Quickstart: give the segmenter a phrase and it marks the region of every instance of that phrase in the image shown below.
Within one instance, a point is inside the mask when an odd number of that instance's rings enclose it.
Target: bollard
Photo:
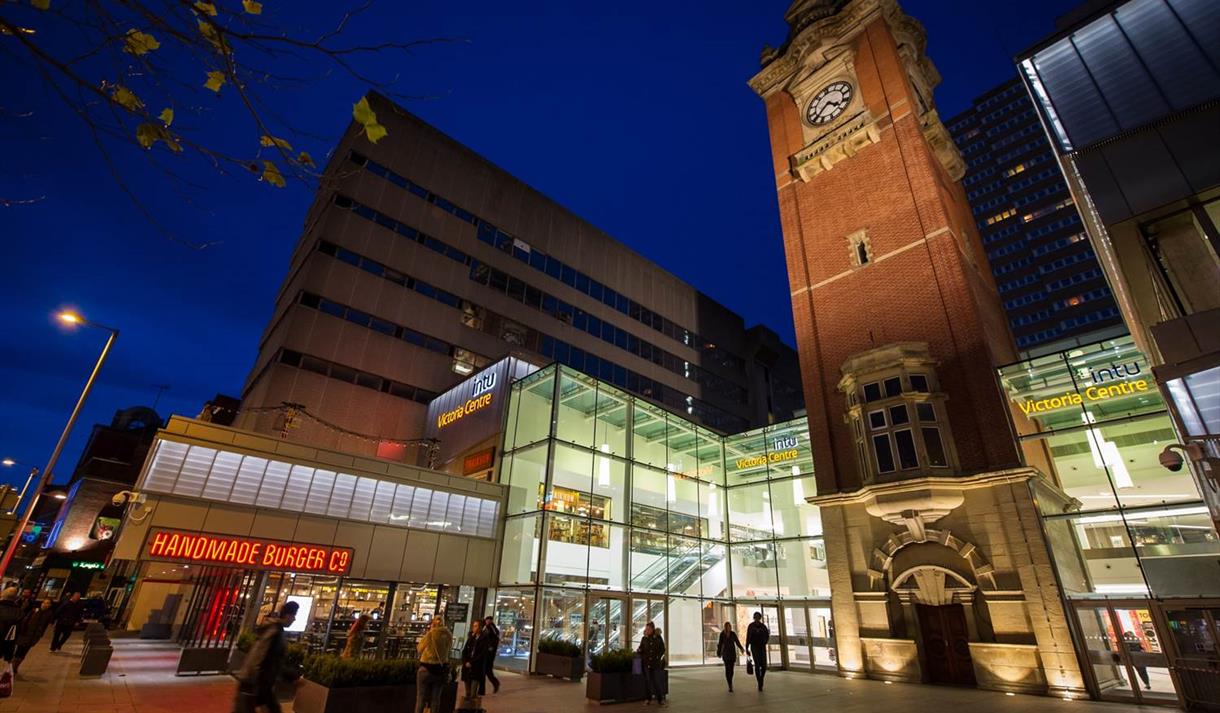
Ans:
[[[79,673],[80,677],[99,677],[106,672],[113,650],[107,641],[105,645],[98,643],[89,647],[86,653],[82,655],[82,659]]]

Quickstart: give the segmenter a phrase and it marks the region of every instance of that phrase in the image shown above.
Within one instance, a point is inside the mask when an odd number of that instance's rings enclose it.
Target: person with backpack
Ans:
[[[415,713],[423,713],[429,707],[433,713],[440,713],[443,690],[449,681],[449,655],[453,642],[452,633],[445,627],[441,618],[437,616],[431,620],[430,629],[417,643],[417,652],[419,656],[419,667],[417,671],[417,696]]]
[[[646,625],[637,652],[640,656],[645,687],[645,704],[649,705],[654,697],[661,706],[665,706],[665,695],[660,686],[660,672],[664,667],[666,649],[660,630],[656,628],[654,622],[650,621]]]
[[[735,665],[737,658],[738,652],[744,653],[745,651],[735,631],[733,631],[731,623],[726,621],[720,633],[717,648],[717,655],[725,664],[725,675],[729,692],[733,692],[733,682]]]
[[[750,656],[759,691],[763,690],[764,682],[767,666],[767,646],[770,634],[769,629],[763,622],[763,613],[755,612],[753,616],[754,621],[748,626],[747,631],[746,647]]]
[[[484,695],[486,691],[486,681],[490,681],[493,686],[493,693],[498,693],[500,682],[494,673],[494,666],[500,643],[500,631],[495,625],[493,617],[487,616],[483,621],[483,635],[487,640],[485,679],[480,682],[479,696]]]
[[[270,713],[280,713],[281,708],[275,692],[275,685],[284,675],[284,665],[287,649],[287,642],[284,631],[294,623],[300,605],[296,601],[288,601],[280,609],[277,615],[268,617],[256,630],[257,639],[247,655],[243,665],[237,675],[238,687],[233,713],[255,713],[263,707]]]

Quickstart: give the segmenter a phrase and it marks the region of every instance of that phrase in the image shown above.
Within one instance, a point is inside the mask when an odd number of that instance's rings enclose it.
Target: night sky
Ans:
[[[453,37],[467,40],[376,60],[382,77],[398,74],[397,90],[422,97],[407,108],[719,301],[794,342],[763,105],[745,83],[757,72],[761,47],[784,41],[786,0],[714,2],[527,3],[524,9],[500,2],[380,1],[346,30],[353,41]],[[0,356],[0,455],[42,468],[105,338],[101,330],[63,330],[51,316],[60,306],[75,306],[90,318],[123,331],[56,471],[60,482],[69,476],[92,425],[131,405],[153,405],[162,414],[196,415],[203,402],[218,392],[239,395],[313,192],[299,183],[279,191],[244,174],[219,176],[200,162],[182,162],[179,181],[169,180],[134,149],[118,152],[122,172],[135,192],[186,241],[217,244],[196,251],[161,235],[116,186],[81,122],[47,91],[36,74],[0,52],[0,198],[41,198],[32,205],[0,207],[0,234],[4,248]],[[967,0],[906,0],[902,5],[928,29],[930,55],[944,78],[935,96],[944,119],[968,107],[972,97],[1015,75],[1010,57],[1052,31],[1055,18],[1076,4],[1068,0],[980,3]],[[275,95],[303,135],[295,143],[322,160],[346,126],[364,85],[335,72]],[[326,28],[339,18],[331,3],[265,1],[266,16],[314,28]],[[235,142],[219,101],[217,111],[184,118]],[[0,474],[20,486],[27,469],[17,466]]]

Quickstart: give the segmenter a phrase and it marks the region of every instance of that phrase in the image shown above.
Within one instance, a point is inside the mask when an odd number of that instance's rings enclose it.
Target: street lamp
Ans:
[[[31,467],[26,480],[16,500],[13,505],[12,509],[8,510],[7,514],[14,514],[19,507],[21,502],[25,495],[32,480],[39,472],[38,467]],[[11,458],[3,458],[0,462],[4,467],[12,467],[16,465],[26,466],[26,464]]]
[[[69,325],[94,327],[108,332],[108,337],[95,365],[85,384],[76,404],[41,476],[21,519],[12,536],[0,562],[0,579],[2,579],[19,545],[22,536],[33,514],[41,495],[52,478],[54,468],[76,421],[103,365],[119,333],[116,329],[87,320],[78,313],[71,310],[63,310],[56,315],[60,322]]]

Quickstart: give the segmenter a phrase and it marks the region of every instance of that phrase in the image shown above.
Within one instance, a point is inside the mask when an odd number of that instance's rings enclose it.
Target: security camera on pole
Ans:
[[[0,580],[2,580],[20,543],[22,535],[27,527],[41,496],[51,479],[54,469],[74,425],[105,361],[118,335],[118,330],[88,321],[74,311],[62,311],[57,316],[61,322],[68,325],[81,325],[99,328],[109,332],[108,338],[68,420],[25,510],[20,523],[16,527],[0,562]]]

